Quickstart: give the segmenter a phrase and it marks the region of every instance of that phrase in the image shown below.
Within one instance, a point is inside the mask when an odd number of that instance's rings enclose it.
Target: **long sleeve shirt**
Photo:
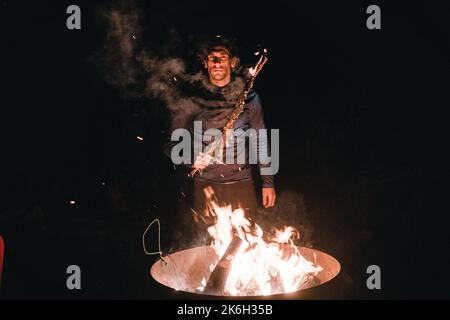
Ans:
[[[230,145],[225,149],[222,159],[225,162],[227,158],[228,147],[234,149],[231,154],[234,158],[232,163],[214,163],[209,165],[203,169],[201,174],[197,173],[193,178],[203,181],[215,183],[230,183],[252,179],[250,159],[250,152],[255,152],[257,163],[259,167],[269,166],[269,164],[262,164],[259,160],[259,155],[261,151],[268,156],[270,152],[267,138],[263,139],[260,134],[260,129],[265,129],[265,126],[261,101],[256,92],[252,90],[248,95],[242,112],[234,124],[235,142],[251,135],[246,132],[250,129],[254,129],[252,134],[258,134],[257,139],[253,140],[258,143],[253,144],[245,143],[240,145],[236,143]],[[235,105],[236,99],[229,99],[230,95],[229,90],[236,91],[232,83],[224,87],[213,87],[212,94],[209,98],[196,98],[198,109],[190,119],[189,129],[194,140],[193,142],[202,145],[204,149],[209,145],[214,138],[206,132],[209,129],[215,129],[222,130],[226,123],[229,116]],[[261,175],[262,182],[262,186],[267,188],[274,187],[274,175]],[[201,121],[201,128],[194,126],[194,121]],[[237,161],[244,156],[245,162]],[[236,93],[233,98],[237,98]],[[251,150],[252,147],[257,150]],[[195,160],[196,154],[192,160]],[[245,151],[245,155],[241,154]]]

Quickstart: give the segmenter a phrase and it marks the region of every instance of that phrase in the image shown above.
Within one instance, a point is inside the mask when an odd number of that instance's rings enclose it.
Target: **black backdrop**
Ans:
[[[144,44],[157,50],[175,45],[177,55],[189,52],[185,39],[194,34],[223,32],[237,36],[245,53],[260,44],[270,49],[270,59],[255,87],[262,97],[267,126],[280,129],[280,171],[277,177],[277,191],[302,194],[310,226],[315,228],[310,241],[315,247],[331,253],[342,262],[346,298],[440,298],[449,296],[448,256],[446,188],[448,173],[444,156],[447,149],[446,110],[449,105],[449,11],[437,4],[381,3],[382,30],[367,30],[366,25],[368,3],[319,2],[296,3],[292,1],[220,3],[157,1],[137,1],[144,14]],[[2,144],[0,231],[7,243],[2,293],[5,298],[157,298],[157,285],[149,277],[148,270],[155,258],[143,255],[140,236],[153,217],[160,217],[165,235],[169,234],[180,200],[180,176],[162,152],[162,144],[167,133],[167,114],[160,102],[125,97],[106,82],[92,57],[104,45],[106,30],[98,11],[110,1],[13,2],[1,0],[2,64],[1,140]],[[83,271],[83,290],[76,292],[65,289],[66,267],[71,264],[79,264]],[[382,271],[382,290],[369,291],[365,285],[367,265],[378,264]],[[66,7],[78,3],[82,13],[82,30],[66,29]],[[168,251],[171,247],[167,237],[163,241]]]

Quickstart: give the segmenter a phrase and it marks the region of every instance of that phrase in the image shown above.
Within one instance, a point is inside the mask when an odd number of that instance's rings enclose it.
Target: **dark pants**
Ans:
[[[194,210],[199,214],[205,215],[206,205],[208,199],[207,198],[204,191],[205,188],[211,187],[214,193],[214,197],[219,206],[226,206],[231,205],[233,211],[234,209],[240,208],[244,209],[247,218],[256,216],[257,210],[257,204],[253,181],[250,180],[239,182],[223,184],[212,183],[199,180],[194,181],[194,188],[193,192],[194,198],[193,200]]]
[[[207,228],[215,223],[215,219],[205,214],[207,199],[204,192],[205,188],[211,187],[214,193],[215,198],[220,206],[226,206],[231,204],[233,210],[237,208],[244,209],[246,218],[254,218],[257,213],[257,202],[254,188],[253,181],[249,180],[235,183],[223,184],[212,183],[198,180],[194,180],[193,189],[190,193],[192,197],[185,198],[188,202],[180,208],[180,215],[173,225],[174,235],[172,241],[172,249],[182,249],[204,245],[209,245],[212,240],[207,231]],[[195,213],[193,215],[190,209],[193,209]]]

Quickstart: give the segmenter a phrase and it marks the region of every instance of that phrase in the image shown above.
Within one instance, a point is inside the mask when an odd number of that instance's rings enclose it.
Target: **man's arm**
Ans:
[[[257,148],[256,152],[258,157],[258,164],[261,172],[261,168],[268,167],[271,165],[269,164],[262,164],[260,161],[260,151],[263,150],[267,156],[270,152],[269,148],[268,139],[261,139],[259,136],[260,132],[258,131],[261,129],[266,129],[264,119],[261,102],[259,96],[256,94],[254,98],[251,102],[250,124],[252,128],[256,130],[258,136],[257,143]],[[275,202],[276,196],[274,181],[274,175],[261,175],[262,183],[262,195],[263,207],[267,208],[274,206]]]

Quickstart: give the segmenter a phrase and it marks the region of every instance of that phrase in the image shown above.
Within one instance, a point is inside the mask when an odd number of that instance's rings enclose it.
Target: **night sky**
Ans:
[[[447,117],[449,104],[450,10],[436,4],[361,2],[245,2],[135,1],[143,16],[140,44],[161,56],[178,56],[193,64],[192,36],[226,34],[237,38],[244,61],[249,60],[256,47],[269,49],[269,61],[255,83],[255,90],[261,95],[267,127],[280,129],[280,170],[276,177],[276,187],[281,201],[271,214],[302,209],[293,220],[302,222],[308,232],[307,244],[331,254],[341,262],[342,270],[336,282],[338,289],[324,290],[323,297],[354,299],[450,298],[449,252],[448,171],[445,155],[448,149]],[[162,221],[164,250],[174,250],[183,245],[173,231],[189,185],[184,172],[175,169],[163,152],[169,121],[167,110],[160,100],[128,95],[107,81],[105,67],[100,65],[108,27],[101,13],[113,6],[114,1],[2,1],[0,3],[2,40],[1,146],[2,150],[0,220],[0,233],[7,242],[1,294],[6,298],[51,298],[74,299],[85,298],[164,299],[173,297],[150,278],[149,269],[156,257],[146,256],[142,248],[142,233],[154,217]],[[83,290],[70,292],[66,287],[66,267],[72,264],[80,265],[83,275]],[[366,267],[373,264],[381,266],[382,290],[368,290]],[[81,7],[81,30],[68,30],[66,8],[73,3]],[[381,7],[381,30],[368,30],[366,9],[372,3]]]

